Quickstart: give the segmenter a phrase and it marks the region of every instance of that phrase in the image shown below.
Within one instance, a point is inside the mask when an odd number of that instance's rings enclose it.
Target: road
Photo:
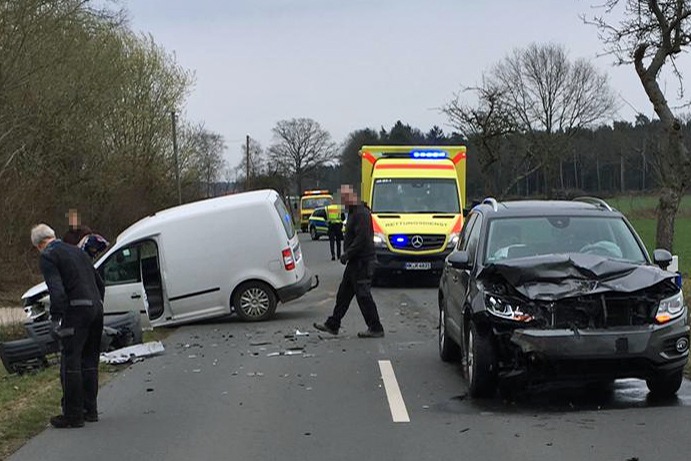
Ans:
[[[575,460],[686,460],[691,452],[691,410],[691,384],[685,381],[677,399],[666,402],[649,402],[643,381],[618,380],[612,394],[593,396],[576,387],[539,390],[515,403],[498,398],[478,401],[468,398],[459,366],[441,362],[436,349],[436,288],[430,283],[415,286],[415,278],[372,290],[387,334],[383,339],[357,339],[356,332],[366,327],[354,301],[337,338],[315,332],[311,323],[325,320],[331,310],[343,266],[330,260],[327,241],[313,241],[301,234],[304,255],[310,268],[321,277],[321,286],[295,302],[279,306],[275,320],[259,324],[242,323],[233,318],[178,328],[165,342],[166,353],[132,365],[103,387],[100,394],[100,421],[82,429],[60,430],[48,428],[9,458],[14,461],[43,459],[98,460],[301,460],[426,460],[430,459]]]

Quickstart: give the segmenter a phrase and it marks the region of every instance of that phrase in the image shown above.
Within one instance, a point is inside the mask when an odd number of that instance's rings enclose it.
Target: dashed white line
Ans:
[[[393,422],[410,422],[409,416],[399,387],[395,375],[391,362],[387,360],[380,360],[378,361],[390,409]]]

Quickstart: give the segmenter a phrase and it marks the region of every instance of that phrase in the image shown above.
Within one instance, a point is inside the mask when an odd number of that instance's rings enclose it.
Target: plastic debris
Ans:
[[[100,356],[100,361],[104,363],[113,364],[120,364],[143,359],[143,358],[163,353],[165,349],[161,341],[154,341],[142,344],[138,344],[102,354]]]
[[[309,336],[309,332],[308,331],[302,332],[298,329],[296,329],[295,334],[296,337]]]

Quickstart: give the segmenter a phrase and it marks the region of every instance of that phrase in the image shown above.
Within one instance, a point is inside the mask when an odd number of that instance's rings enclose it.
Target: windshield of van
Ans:
[[[294,229],[292,218],[290,213],[282,201],[278,197],[274,202],[274,206],[280,218],[287,236],[291,240],[295,234],[295,227]]]
[[[372,212],[377,213],[459,213],[460,209],[457,186],[455,179],[411,178],[397,178],[393,179],[384,178],[375,180],[373,191],[372,206]]]
[[[332,199],[328,198],[309,198],[302,200],[302,205],[301,205],[303,209],[313,209],[330,205],[332,203]]]

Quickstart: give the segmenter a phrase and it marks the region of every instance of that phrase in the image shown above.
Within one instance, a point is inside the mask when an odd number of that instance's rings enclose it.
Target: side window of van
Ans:
[[[126,247],[112,254],[109,257],[100,268],[102,277],[106,286],[118,284],[135,283],[141,281],[139,265],[139,246],[132,246]]]
[[[290,240],[295,234],[295,230],[293,225],[292,218],[290,213],[287,209],[282,201],[279,198],[274,201],[274,206],[277,212],[285,230],[287,236]]]

